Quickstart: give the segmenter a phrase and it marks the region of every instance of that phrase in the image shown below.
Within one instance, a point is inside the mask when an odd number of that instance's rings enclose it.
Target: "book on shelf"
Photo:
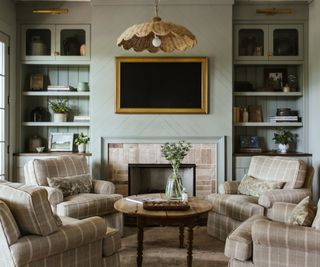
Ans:
[[[262,148],[241,148],[240,147],[239,152],[248,153],[261,153],[263,151]]]
[[[74,116],[74,121],[81,122],[85,122],[90,121],[90,116],[86,115],[78,115]]]
[[[297,116],[272,116],[271,118],[270,116],[270,121],[273,122],[297,122],[299,121],[299,117]]]
[[[71,86],[63,85],[48,85],[47,90],[50,91],[75,91],[75,88]]]

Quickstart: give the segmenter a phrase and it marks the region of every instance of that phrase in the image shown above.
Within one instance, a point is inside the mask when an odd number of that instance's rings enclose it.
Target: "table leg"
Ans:
[[[137,266],[140,267],[142,266],[143,256],[143,247],[144,229],[144,221],[142,217],[138,216],[137,221],[137,231],[138,229],[137,236],[138,245],[137,248]]]
[[[193,246],[193,229],[194,225],[189,225],[187,229],[188,229],[188,242],[187,259],[187,266],[190,267],[192,266],[192,262],[193,258],[192,254]]]
[[[179,242],[180,240],[179,244],[180,242],[179,246],[180,248],[184,248],[184,225],[182,224],[180,224],[179,229]]]

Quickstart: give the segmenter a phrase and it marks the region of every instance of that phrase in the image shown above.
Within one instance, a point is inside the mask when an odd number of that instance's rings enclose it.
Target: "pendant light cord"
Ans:
[[[155,16],[158,17],[158,13],[160,0],[155,0]]]

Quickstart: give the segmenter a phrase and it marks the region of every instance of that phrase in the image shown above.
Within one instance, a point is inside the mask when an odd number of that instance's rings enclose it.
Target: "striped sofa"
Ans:
[[[285,224],[289,216],[295,205],[291,203],[274,203],[273,211],[270,215],[270,219],[259,215],[255,215],[244,222],[227,237],[225,248],[225,255],[230,258],[229,263],[229,267],[251,267],[255,266],[262,267],[288,267],[319,266],[320,262],[320,202],[319,200],[317,213],[311,227],[292,225]]]
[[[254,156],[251,160],[247,176],[248,175],[258,179],[269,181],[281,181],[285,182],[283,189],[277,189],[266,192],[259,197],[250,196],[238,193],[238,187],[241,181],[227,181],[219,186],[219,193],[212,194],[208,196],[208,200],[212,202],[213,208],[209,213],[207,227],[208,234],[221,240],[225,240],[230,233],[235,229],[244,221],[254,215],[267,216],[272,212],[273,203],[280,202],[297,203],[305,197],[311,194],[311,188],[313,175],[314,171],[312,167],[307,167],[304,161],[292,158],[282,157]]]
[[[99,217],[93,217],[81,220],[66,217],[61,219],[53,213],[48,200],[48,195],[46,190],[37,186],[15,186],[15,188],[7,184],[0,184],[0,267],[39,267],[92,266],[99,267],[120,266],[118,250],[120,247],[120,235],[119,231],[106,227],[104,220]]]
[[[78,219],[88,218],[94,216],[99,216],[103,218],[108,226],[118,229],[122,235],[123,229],[123,215],[114,209],[114,203],[123,196],[115,193],[115,186],[110,181],[98,180],[93,179],[93,193],[82,193],[65,197],[63,195],[62,191],[48,186],[47,177],[64,177],[87,174],[90,173],[86,158],[80,155],[65,155],[54,158],[42,159],[35,159],[30,161],[24,166],[24,170],[27,184],[40,186],[46,189],[48,193],[48,198],[53,210],[57,215],[71,217]]]

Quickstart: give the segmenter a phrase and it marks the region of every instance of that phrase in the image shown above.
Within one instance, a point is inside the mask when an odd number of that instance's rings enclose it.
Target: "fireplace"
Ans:
[[[164,193],[168,176],[172,173],[172,168],[170,164],[128,164],[128,194],[131,195],[153,193]],[[180,164],[180,173],[182,177],[182,182],[189,196],[196,196],[196,164]]]

